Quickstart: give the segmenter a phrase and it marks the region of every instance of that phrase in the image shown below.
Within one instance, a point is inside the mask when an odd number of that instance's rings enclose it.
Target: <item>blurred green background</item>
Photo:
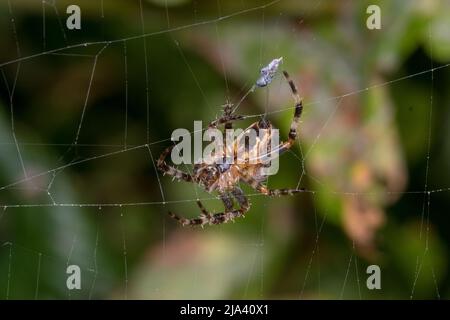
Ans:
[[[0,61],[2,77],[0,88],[0,293],[1,299],[133,299],[215,299],[220,298],[353,299],[450,298],[449,170],[450,156],[449,132],[450,124],[450,3],[446,1],[279,1],[272,4],[254,0],[230,1],[146,0],[140,1],[12,0],[0,3]],[[282,198],[267,198],[244,186],[253,206],[245,218],[231,224],[195,229],[180,227],[166,215],[168,209],[190,218],[200,213],[194,202],[199,196],[210,211],[223,210],[221,202],[192,184],[172,182],[170,177],[157,176],[152,162],[169,143],[168,139],[175,128],[193,129],[193,120],[207,122],[219,116],[223,103],[239,101],[257,78],[261,67],[280,55],[304,98],[305,109],[299,130],[300,142],[281,161],[279,173],[268,180],[269,187],[303,187],[315,192]],[[269,119],[287,136],[294,104],[285,81],[278,76],[268,89],[258,89],[244,100],[237,112],[255,116],[238,125],[244,128],[267,110]],[[82,30],[68,30],[65,26],[66,8],[72,3],[81,6]],[[67,290],[66,266],[74,264],[81,266],[82,290]],[[378,4],[381,10],[381,30],[369,30],[366,26],[368,4]],[[381,267],[381,290],[368,290],[366,267],[374,264]]]

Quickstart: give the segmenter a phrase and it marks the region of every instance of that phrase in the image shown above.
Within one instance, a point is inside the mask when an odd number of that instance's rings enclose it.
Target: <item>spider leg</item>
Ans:
[[[243,192],[240,188],[236,186],[232,191],[232,194],[239,204],[240,208],[243,210],[242,214],[243,214],[249,210],[250,206],[250,205],[247,198]]]
[[[225,211],[228,212],[232,210],[233,210],[233,201],[229,194],[227,193],[220,193],[220,197],[224,205]]]
[[[297,128],[302,114],[303,108],[303,103],[302,99],[299,95],[296,86],[286,71],[282,71],[284,76],[288,82],[295,102],[295,107],[293,119],[291,123],[290,129],[287,141],[282,144],[279,150],[280,154],[286,151],[292,147],[296,139],[297,135]]]
[[[221,199],[224,203],[225,211],[220,213],[212,214],[208,212],[200,201],[197,201],[197,204],[203,213],[197,218],[189,219],[181,217],[171,212],[168,213],[171,217],[179,222],[184,226],[189,225],[194,226],[198,225],[203,226],[206,224],[219,224],[226,223],[231,220],[232,222],[235,218],[242,217],[249,209],[249,204],[247,199],[240,188],[236,187],[238,188],[233,189],[231,193],[236,199],[240,205],[240,209],[233,209],[233,202],[231,198],[228,194],[222,193],[220,195]]]
[[[296,193],[300,193],[311,192],[303,188],[297,189],[288,189],[284,188],[280,189],[271,189],[261,183],[250,177],[246,176],[242,176],[242,180],[255,190],[261,193],[269,196],[273,196],[292,195]]]
[[[178,215],[171,212],[170,211],[168,212],[169,216],[176,220],[184,226],[187,225],[203,225],[207,223],[210,215],[208,211],[206,209],[201,202],[201,201],[197,200],[196,202],[202,212],[202,214],[197,218],[188,219],[183,217],[178,216]]]
[[[174,147],[175,145],[171,146],[170,146],[163,151],[159,158],[157,162],[157,167],[163,174],[167,174],[179,180],[183,180],[187,182],[191,182],[193,181],[193,177],[189,174],[182,171],[174,167],[167,164],[165,160],[165,159]]]
[[[229,114],[231,115],[223,115],[217,119],[212,121],[208,126],[208,128],[215,128],[220,125],[223,124],[225,124],[225,129],[230,129],[233,127],[232,126],[231,122],[244,119],[244,116],[242,115],[233,115]]]
[[[209,123],[208,128],[215,128],[220,125],[224,124],[225,125],[225,129],[231,129],[232,127],[232,122],[234,121],[241,120],[245,119],[243,115],[240,115],[232,114],[233,110],[232,109],[232,104],[228,103],[227,103],[224,108],[223,114],[217,119]]]

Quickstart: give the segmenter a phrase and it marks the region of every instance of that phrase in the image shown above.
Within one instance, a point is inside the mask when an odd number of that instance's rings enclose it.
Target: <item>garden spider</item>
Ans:
[[[157,168],[165,174],[172,176],[176,179],[199,184],[209,193],[217,191],[223,203],[225,210],[224,212],[212,214],[208,212],[198,199],[197,204],[202,212],[199,217],[191,219],[181,217],[171,212],[168,214],[173,218],[178,221],[183,225],[190,225],[221,224],[242,216],[249,210],[250,206],[249,201],[238,185],[241,181],[247,184],[255,190],[265,195],[271,196],[292,195],[292,194],[307,191],[304,189],[270,189],[262,183],[267,179],[267,175],[262,174],[265,164],[260,163],[252,164],[247,163],[241,164],[222,164],[216,163],[208,164],[202,163],[194,165],[192,174],[184,172],[166,163],[165,159],[175,145],[173,145],[164,150],[157,162]],[[295,108],[287,142],[281,142],[278,150],[279,155],[292,147],[297,137],[297,127],[303,110],[302,100],[299,95],[296,87],[286,71],[282,71],[289,85],[295,102]],[[245,116],[233,114],[232,106],[228,103],[224,109],[223,115],[209,124],[208,128],[216,128],[220,125],[224,125],[225,129],[232,129],[232,121],[243,120]],[[272,124],[267,120],[263,119],[252,124],[247,130],[251,128],[255,130],[262,129],[266,129],[267,135],[271,135]],[[233,198],[238,202],[239,208],[235,210]]]

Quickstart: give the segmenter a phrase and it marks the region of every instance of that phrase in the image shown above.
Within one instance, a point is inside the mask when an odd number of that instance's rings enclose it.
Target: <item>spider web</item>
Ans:
[[[165,27],[149,32],[145,16],[147,4],[141,0],[137,1],[140,33],[116,39],[97,40],[73,43],[64,26],[61,8],[56,1],[42,0],[42,52],[28,53],[22,48],[16,22],[15,1],[8,0],[7,13],[17,56],[0,64],[7,99],[2,102],[9,106],[10,120],[9,129],[1,128],[1,145],[5,148],[13,148],[22,177],[0,183],[0,193],[12,195],[16,202],[1,202],[0,225],[10,216],[25,213],[25,215],[43,214],[41,210],[51,209],[54,216],[83,214],[78,210],[86,210],[95,221],[96,229],[90,230],[80,221],[74,226],[67,222],[71,235],[66,235],[62,229],[58,235],[64,239],[56,252],[48,253],[33,245],[33,239],[28,243],[17,242],[14,236],[2,237],[0,251],[5,262],[1,267],[4,287],[4,298],[20,297],[20,286],[15,287],[15,281],[23,271],[35,274],[34,292],[24,294],[28,299],[52,296],[56,283],[42,285],[42,277],[47,273],[57,272],[55,282],[65,283],[65,266],[80,263],[83,273],[89,276],[87,288],[80,295],[75,291],[65,290],[68,299],[82,297],[90,299],[102,294],[112,295],[108,290],[115,290],[112,296],[128,299],[130,278],[129,269],[130,235],[127,229],[127,217],[140,208],[156,207],[161,216],[159,221],[161,251],[155,259],[165,262],[173,257],[172,241],[166,219],[166,212],[171,205],[177,210],[196,212],[191,205],[200,199],[209,205],[218,199],[214,196],[205,194],[195,185],[191,196],[184,198],[166,190],[168,185],[157,171],[155,163],[160,151],[171,142],[170,138],[152,139],[156,134],[152,119],[158,115],[158,105],[152,104],[152,87],[150,61],[152,50],[157,50],[148,43],[163,36],[169,37],[179,60],[191,78],[209,112],[209,120],[220,114],[220,102],[230,101],[239,105],[239,111],[244,112],[245,102],[254,93],[250,91],[253,79],[248,79],[239,91],[232,87],[232,77],[222,48],[225,44],[223,40],[224,25],[250,16],[259,18],[259,53],[254,68],[255,79],[259,68],[272,58],[267,53],[270,44],[283,56],[280,43],[267,43],[266,9],[276,7],[283,1],[278,0],[248,7],[244,1],[234,10],[227,13],[221,0],[217,1],[217,17],[206,19],[199,17],[198,3],[193,3],[193,22],[177,24],[166,0],[164,7]],[[26,110],[27,106],[19,105],[15,98],[16,89],[23,78],[22,74],[35,61],[49,57],[64,57],[70,62],[81,59],[91,62],[84,65],[88,76],[78,119],[69,143],[28,142],[22,141],[16,118],[18,108]],[[298,151],[294,150],[288,154],[299,164],[295,170],[301,169],[296,187],[300,188],[306,178],[318,184],[327,184],[307,171],[306,164],[312,151],[321,141],[321,135],[335,119],[347,98],[406,81],[412,78],[428,76],[432,88],[429,104],[425,178],[423,190],[397,192],[383,189],[382,193],[420,197],[422,203],[418,239],[425,244],[422,252],[415,260],[415,271],[407,297],[413,298],[420,275],[424,272],[426,258],[430,253],[429,242],[432,195],[450,191],[450,187],[429,189],[429,173],[433,132],[433,91],[436,73],[450,66],[450,63],[434,67],[432,63],[428,69],[335,96],[327,96],[315,101],[303,101],[306,114],[315,106],[331,105],[310,146],[298,143]],[[105,163],[136,156],[147,161],[149,177],[157,184],[158,197],[152,195],[151,200],[121,201],[65,201],[55,189],[67,188],[57,180],[65,180],[66,171],[86,167],[95,162]],[[123,77],[123,118],[112,125],[120,134],[122,143],[82,143],[88,139],[90,133],[83,135],[88,125],[91,132],[94,124],[89,122],[92,93],[101,89],[95,87],[99,66],[111,51],[120,51],[123,63],[112,72]],[[193,62],[181,44],[181,31],[190,34],[207,27],[214,34],[219,50],[216,57],[223,80],[224,95],[214,100],[196,73]],[[251,257],[243,268],[245,287],[242,298],[252,297],[251,292],[258,292],[257,297],[264,297],[266,290],[267,247],[275,245],[267,242],[268,217],[263,214],[258,221],[258,229],[253,239],[237,245]],[[296,298],[304,298],[313,275],[318,277],[314,282],[319,297],[326,283],[321,275],[327,266],[320,262],[320,247],[329,217],[327,212],[320,213],[316,203],[323,192],[312,189],[309,193],[298,198],[310,202],[315,229],[312,250],[305,255]],[[346,266],[336,293],[338,298],[345,298],[350,280],[356,285],[358,298],[365,298],[363,261],[358,257],[354,242],[350,241]],[[105,238],[107,219],[117,221],[116,236],[121,248],[121,265],[119,278],[110,271],[103,273],[99,261]],[[246,119],[252,120],[280,115],[292,114],[294,104],[269,107],[271,96],[284,91],[285,84],[281,79],[274,82],[269,89],[254,94],[264,95],[265,105],[259,112],[245,115]],[[137,107],[131,103],[134,94],[139,94],[129,81],[131,64],[138,64],[144,71],[143,86],[145,104]],[[145,108],[141,121],[145,122],[144,140],[133,144],[129,117],[135,108]],[[150,297],[173,298],[173,288],[164,285],[172,275],[170,270],[157,272],[159,279],[152,287]],[[57,161],[41,170],[42,160],[37,166],[32,163],[34,148],[53,148],[58,151]],[[48,20],[50,16],[57,21],[62,44],[50,47]],[[33,191],[46,194],[47,202],[29,202],[18,193]],[[193,286],[198,283],[204,257],[200,256],[190,276]],[[323,1],[316,1],[300,22],[300,25],[312,18]],[[100,0],[99,15],[102,32],[106,34],[105,18],[109,14]],[[344,196],[357,197],[364,194],[340,189],[324,192]],[[441,298],[434,270],[430,265],[437,297]],[[30,263],[26,266],[20,266],[15,263],[21,255]],[[227,232],[220,226],[207,232],[222,235]],[[140,58],[136,62],[130,54],[137,51],[136,47],[140,47]],[[253,192],[246,195],[255,201],[263,196]],[[188,236],[186,231],[180,231],[179,241]],[[301,92],[304,83],[297,83]],[[264,199],[263,208],[270,205]],[[111,212],[119,215],[111,218]],[[166,83],[170,79],[159,79]],[[114,151],[102,152],[106,148]],[[123,279],[118,285],[117,278]],[[280,8],[280,18],[284,12]],[[293,38],[298,30],[293,30]]]

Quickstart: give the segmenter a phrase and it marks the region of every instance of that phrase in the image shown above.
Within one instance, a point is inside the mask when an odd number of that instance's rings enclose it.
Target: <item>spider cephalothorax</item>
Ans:
[[[263,183],[267,177],[266,169],[267,163],[260,161],[245,161],[250,159],[250,153],[261,144],[270,146],[273,127],[269,120],[263,119],[252,124],[238,137],[231,143],[224,145],[223,152],[215,153],[203,162],[194,165],[192,174],[184,172],[166,163],[165,159],[174,147],[170,145],[161,155],[157,164],[159,170],[177,179],[198,184],[208,192],[217,191],[225,207],[224,212],[212,214],[205,209],[201,202],[196,201],[202,213],[198,218],[188,219],[169,212],[170,216],[184,225],[200,225],[225,223],[235,218],[243,216],[249,209],[249,202],[239,186],[240,182],[245,183],[260,193],[270,196],[288,195],[305,191],[301,189],[270,189]],[[276,149],[277,157],[292,147],[297,137],[297,128],[302,111],[302,101],[293,82],[286,71],[282,71],[288,82],[295,101],[294,114],[287,141],[280,143]],[[228,104],[224,109],[223,115],[209,124],[208,128],[216,128],[224,124],[224,129],[231,129],[233,121],[242,120],[245,116],[233,114],[232,106]],[[239,142],[249,130],[259,131],[264,128],[264,133],[250,149],[244,151],[244,161],[237,161],[237,154],[241,153]],[[239,208],[234,208],[236,200]]]
[[[203,164],[198,164],[194,165],[193,174],[194,180],[198,182],[206,191],[210,192],[214,191],[225,192],[233,187],[238,181],[239,174],[239,170],[238,166],[234,164],[224,163],[218,163],[216,164],[207,165]]]

